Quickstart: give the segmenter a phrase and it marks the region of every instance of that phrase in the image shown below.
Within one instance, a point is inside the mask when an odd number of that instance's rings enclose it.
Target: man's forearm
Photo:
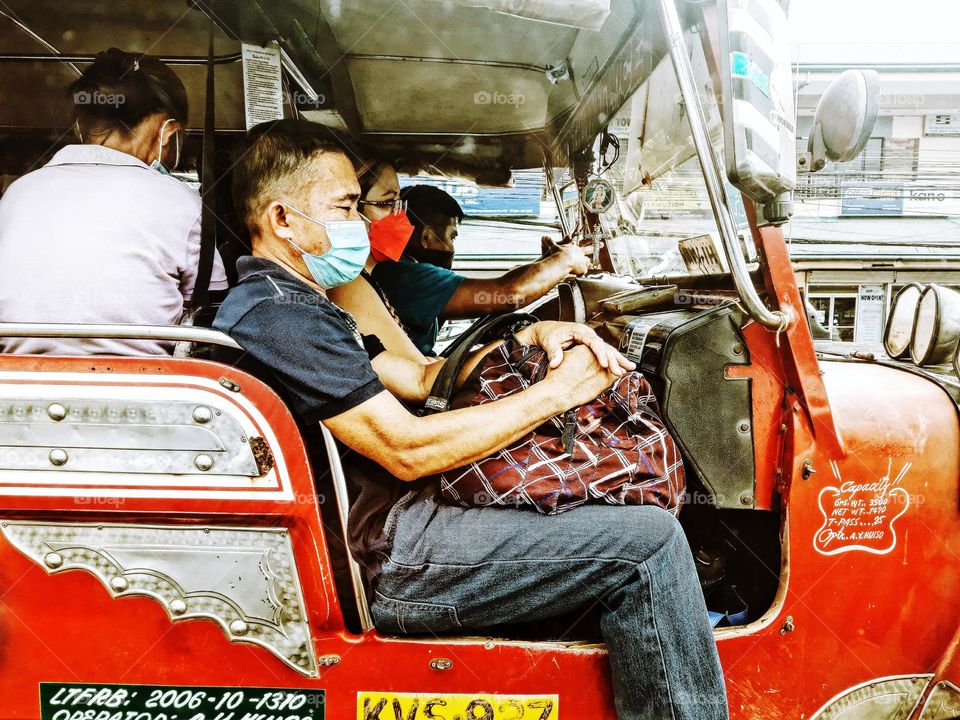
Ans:
[[[490,455],[520,438],[547,420],[566,410],[563,393],[559,394],[546,383],[539,383],[523,391],[498,401],[418,418],[404,439],[404,450],[399,453],[409,474],[408,479],[415,479],[462,466]]]
[[[527,304],[541,297],[548,292],[570,273],[571,269],[570,264],[563,255],[558,253],[510,271],[500,278],[504,288],[504,294],[510,296],[510,304],[515,307]]]

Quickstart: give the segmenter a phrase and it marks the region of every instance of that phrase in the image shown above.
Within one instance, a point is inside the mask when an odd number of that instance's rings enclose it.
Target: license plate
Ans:
[[[40,714],[41,720],[149,720],[236,720],[244,717],[260,720],[325,720],[325,691],[279,688],[97,684],[42,682],[40,686]]]
[[[393,720],[398,717],[407,720],[559,720],[558,696],[455,694],[359,692],[357,707],[357,720]]]

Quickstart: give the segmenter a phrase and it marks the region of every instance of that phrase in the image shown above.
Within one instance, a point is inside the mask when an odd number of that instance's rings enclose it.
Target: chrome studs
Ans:
[[[128,586],[128,582],[124,577],[120,576],[115,576],[110,579],[110,586],[112,590],[118,593],[124,592]]]
[[[211,420],[213,415],[211,409],[205,406],[199,406],[194,409],[192,416],[195,422],[201,424],[205,424]]]
[[[48,406],[47,411],[48,416],[53,420],[57,422],[61,421],[67,416],[67,410],[61,403],[53,403]]]
[[[195,465],[197,469],[203,472],[209,471],[214,466],[214,460],[209,454],[198,454],[195,459]]]
[[[230,622],[229,628],[232,635],[241,636],[245,635],[249,629],[248,624],[242,620],[238,619]]]
[[[53,569],[59,568],[63,565],[64,559],[59,553],[51,552],[44,555],[44,563],[48,568]]]
[[[169,603],[169,608],[172,614],[177,615],[181,615],[185,613],[187,609],[186,603],[181,599],[175,599]]]
[[[62,449],[56,448],[51,450],[48,457],[50,462],[55,466],[62,466],[67,463],[69,457],[66,451]]]

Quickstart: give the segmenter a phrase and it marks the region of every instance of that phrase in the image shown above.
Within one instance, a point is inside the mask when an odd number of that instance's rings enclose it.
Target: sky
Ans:
[[[794,47],[794,59],[800,62],[960,63],[960,0],[790,0],[790,18]]]

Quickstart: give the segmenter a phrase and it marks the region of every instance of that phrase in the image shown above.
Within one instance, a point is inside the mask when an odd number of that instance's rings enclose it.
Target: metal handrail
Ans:
[[[336,441],[328,429],[321,422],[320,427],[328,457],[330,471],[342,527],[343,538],[347,552],[350,575],[362,631],[366,632],[374,627],[373,621],[363,579],[362,569],[350,550],[351,543],[348,530],[349,512],[349,493],[345,475]]]
[[[194,326],[179,326],[116,324],[37,323],[20,323],[0,322],[0,337],[122,339],[144,339],[202,343],[222,346],[242,350],[241,346],[228,335],[217,330]]]
[[[749,316],[764,327],[779,331],[786,329],[793,318],[789,311],[771,310],[764,305],[752,282],[739,244],[738,233],[727,200],[725,187],[714,154],[701,101],[696,89],[696,82],[683,34],[683,30],[674,0],[659,0],[658,5],[673,65],[689,120],[693,141],[699,157],[702,172],[712,209],[718,222],[721,240],[735,286]]]

